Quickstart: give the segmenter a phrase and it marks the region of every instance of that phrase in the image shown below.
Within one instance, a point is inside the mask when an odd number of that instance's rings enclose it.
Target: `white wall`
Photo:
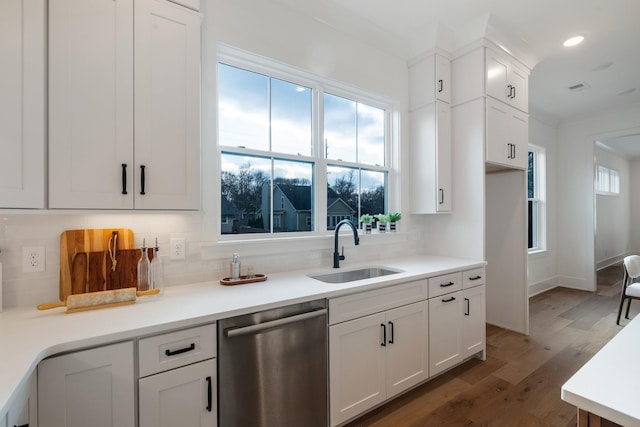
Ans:
[[[527,270],[527,280],[529,288],[529,296],[557,286],[557,219],[556,208],[557,188],[556,184],[557,154],[557,129],[555,124],[549,124],[532,116],[529,121],[529,142],[545,149],[546,165],[546,250],[528,255]]]
[[[595,291],[594,206],[593,175],[594,140],[615,136],[637,133],[640,122],[640,104],[634,104],[627,107],[616,109],[603,114],[579,118],[561,123],[558,129],[558,165],[557,169],[558,271],[558,280],[560,285],[573,288]]]
[[[367,45],[320,22],[293,12],[276,2],[261,0],[203,0],[204,21],[203,28],[203,185],[204,191],[202,212],[174,213],[19,211],[0,211],[0,257],[3,265],[4,307],[31,306],[58,299],[59,251],[59,234],[68,229],[122,227],[132,228],[136,236],[136,245],[141,246],[143,236],[149,241],[157,235],[164,258],[168,286],[217,279],[228,275],[228,261],[234,251],[240,252],[244,266],[252,266],[255,272],[267,274],[287,270],[332,267],[333,237],[330,233],[317,238],[231,244],[216,242],[215,236],[219,226],[213,215],[219,202],[219,191],[214,185],[218,171],[215,160],[216,45],[223,43],[280,61],[329,78],[348,83],[397,101],[398,110],[395,116],[395,132],[401,143],[392,160],[401,172],[408,154],[402,149],[409,137],[398,130],[407,128],[408,69],[405,62],[392,55]],[[356,247],[346,237],[341,237],[347,259],[343,265],[400,256],[416,252],[421,244],[420,236],[424,235],[421,223],[405,215],[400,224],[401,233],[384,236],[363,236],[360,246]],[[21,273],[21,252],[23,246],[44,246],[46,250],[46,271],[42,273]],[[183,261],[169,261],[166,255],[170,237],[187,237],[187,259]],[[401,180],[405,177],[395,176],[391,178],[398,197],[393,203],[402,202],[400,212],[407,212],[407,185]]]
[[[597,269],[611,265],[620,260],[629,253],[631,246],[631,240],[630,193],[633,183],[630,179],[630,165],[628,160],[611,152],[595,146],[595,160],[597,164],[617,170],[620,175],[620,195],[610,195],[596,194],[595,260]]]

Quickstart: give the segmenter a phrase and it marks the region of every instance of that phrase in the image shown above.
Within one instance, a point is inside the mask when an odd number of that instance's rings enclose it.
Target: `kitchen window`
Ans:
[[[618,170],[617,170],[600,165],[597,165],[597,170],[595,186],[597,194],[606,195],[618,195],[620,192],[620,175]]]
[[[220,217],[228,222],[233,217],[233,228],[224,223],[220,224],[221,235],[246,234],[319,233],[334,229],[338,218],[349,218],[357,224],[359,216],[365,213],[374,214],[386,212],[389,198],[390,103],[356,89],[275,62],[226,48],[218,57],[218,145],[220,160]]]
[[[529,253],[546,250],[546,218],[545,203],[546,187],[545,176],[546,178],[545,152],[544,148],[532,145],[529,145],[528,158],[527,183],[528,215],[528,249]]]

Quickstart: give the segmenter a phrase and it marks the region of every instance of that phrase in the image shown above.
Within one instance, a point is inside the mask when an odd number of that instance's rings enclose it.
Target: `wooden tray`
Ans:
[[[262,282],[267,280],[267,276],[262,274],[255,274],[250,277],[248,276],[242,276],[238,279],[232,279],[228,277],[220,279],[220,284],[227,286],[245,284],[251,283]]]

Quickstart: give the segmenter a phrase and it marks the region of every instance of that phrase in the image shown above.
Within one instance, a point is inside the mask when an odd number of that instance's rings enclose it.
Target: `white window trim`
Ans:
[[[531,144],[530,143],[527,150],[534,152],[536,157],[534,173],[535,187],[534,199],[527,198],[528,201],[531,200],[536,202],[537,210],[537,218],[536,229],[537,245],[528,249],[528,254],[531,255],[546,252],[547,248],[547,217],[546,194],[546,148]]]
[[[313,136],[318,142],[323,140],[322,128],[319,124],[323,122],[322,111],[322,93],[326,92],[351,99],[386,111],[386,127],[385,167],[325,159],[323,153],[323,144],[315,144],[312,156],[296,156],[273,152],[271,157],[286,160],[309,161],[314,163],[314,198],[316,206],[324,207],[315,209],[313,214],[315,231],[300,231],[284,233],[263,233],[236,235],[222,234],[220,229],[221,217],[219,202],[216,203],[214,212],[206,219],[205,234],[208,240],[212,240],[222,243],[237,243],[257,241],[278,241],[290,238],[315,238],[334,234],[334,230],[327,230],[326,193],[327,182],[325,174],[316,172],[316,167],[326,171],[328,165],[360,168],[366,170],[387,172],[387,211],[400,211],[399,169],[399,134],[398,130],[399,116],[399,103],[356,87],[302,70],[286,64],[223,44],[219,44],[217,55],[213,64],[217,82],[217,65],[221,62],[226,64],[305,86],[311,88],[313,95],[312,101],[315,109],[312,119]],[[215,133],[216,139],[214,151],[217,158],[210,163],[216,166],[213,182],[215,192],[221,186],[220,161],[222,152],[240,154],[264,156],[265,152],[227,146],[220,146],[217,142],[218,124],[216,119]],[[213,97],[213,107],[216,111],[217,120],[217,92]],[[212,191],[208,187],[203,191]]]

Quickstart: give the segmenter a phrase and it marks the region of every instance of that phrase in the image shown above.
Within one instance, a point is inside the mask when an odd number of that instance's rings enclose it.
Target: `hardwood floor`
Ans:
[[[530,335],[526,336],[496,327],[487,325],[487,358],[485,362],[474,359],[438,377],[350,423],[348,427],[417,426],[576,426],[576,408],[560,399],[560,386],[586,362],[628,322],[623,316],[620,327],[615,324],[621,288],[622,268],[620,264],[602,270],[598,273],[596,293],[558,288],[530,298]],[[630,314],[631,319],[640,311],[640,302],[633,301]]]

